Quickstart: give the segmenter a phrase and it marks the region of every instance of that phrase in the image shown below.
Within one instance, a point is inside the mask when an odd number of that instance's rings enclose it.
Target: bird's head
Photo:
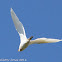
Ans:
[[[23,49],[21,45],[18,50],[19,52],[23,51]]]
[[[23,50],[19,48],[18,50],[19,52]]]
[[[19,46],[18,52],[19,50],[19,52],[23,50],[23,45],[21,43]]]

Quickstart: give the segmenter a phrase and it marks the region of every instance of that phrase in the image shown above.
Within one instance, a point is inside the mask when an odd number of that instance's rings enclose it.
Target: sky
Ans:
[[[22,23],[25,29],[26,35],[28,39],[31,36],[33,36],[33,39],[44,37],[49,38],[62,39],[62,0],[0,0],[0,59],[24,59],[28,60],[25,62],[62,62],[62,42],[45,44],[35,44],[31,45],[24,50],[25,51],[19,52],[18,51],[19,46],[20,42],[20,39],[18,34],[16,30],[15,29],[11,16],[10,12],[10,8],[12,8],[18,17],[19,19]]]

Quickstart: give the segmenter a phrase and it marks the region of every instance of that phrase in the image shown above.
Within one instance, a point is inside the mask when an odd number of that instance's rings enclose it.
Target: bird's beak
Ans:
[[[19,50],[18,49],[18,51],[19,51]]]

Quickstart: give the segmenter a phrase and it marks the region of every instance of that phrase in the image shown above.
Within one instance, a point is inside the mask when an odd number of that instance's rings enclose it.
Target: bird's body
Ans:
[[[20,37],[21,43],[20,41],[19,50],[17,51],[22,51],[29,46],[29,45],[34,44],[47,43],[53,43],[62,41],[62,40],[57,39],[45,38],[39,38],[34,40],[30,40],[34,37],[32,35],[28,40],[25,33],[25,29],[24,29],[23,25],[19,20],[12,8],[11,9],[11,15],[16,29]]]
[[[29,43],[29,41],[25,42],[27,43],[20,43],[19,50],[19,51],[23,51],[24,49],[28,47]],[[20,47],[21,47],[21,48],[20,49]]]

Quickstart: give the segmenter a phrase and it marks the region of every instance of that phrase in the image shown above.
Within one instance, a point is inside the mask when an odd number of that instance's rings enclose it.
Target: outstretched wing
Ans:
[[[22,39],[26,40],[26,36],[24,28],[22,24],[19,20],[12,8],[11,9],[11,15],[16,29],[20,36],[22,42],[24,40]]]
[[[30,44],[35,44],[46,43],[53,43],[57,42],[62,41],[62,40],[57,39],[45,38],[37,38],[39,39],[32,40],[31,39]]]

